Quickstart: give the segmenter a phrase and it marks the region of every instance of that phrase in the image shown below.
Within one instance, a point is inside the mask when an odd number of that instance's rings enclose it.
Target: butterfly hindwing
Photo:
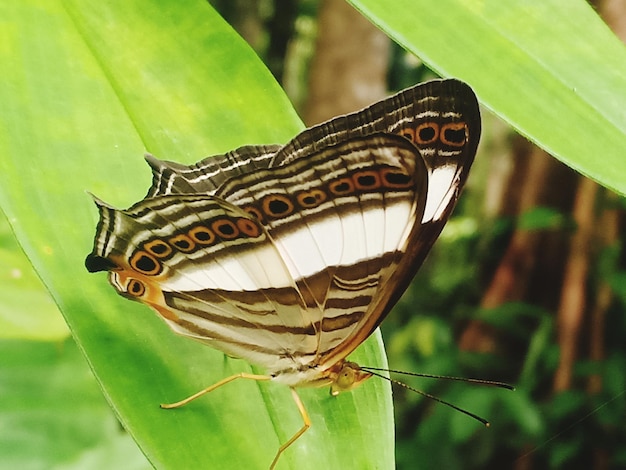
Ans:
[[[122,212],[99,203],[102,227],[115,227],[115,233],[108,232],[103,245],[97,243],[95,252],[87,258],[87,266],[92,271],[110,269],[110,282],[120,294],[151,306],[179,333],[199,339],[224,352],[267,367],[280,365],[280,355],[303,354],[315,348],[317,337],[311,325],[306,325],[300,320],[304,307],[298,291],[280,256],[263,226],[239,208],[213,197],[202,195],[179,195],[147,199]]]

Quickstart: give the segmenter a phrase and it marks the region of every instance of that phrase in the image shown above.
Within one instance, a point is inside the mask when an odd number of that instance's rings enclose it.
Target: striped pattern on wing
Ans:
[[[305,369],[322,364],[322,357],[334,350],[360,328],[378,291],[398,264],[412,228],[421,217],[425,202],[426,170],[413,144],[396,135],[373,135],[329,147],[292,163],[230,179],[212,195],[171,195],[147,199],[122,212],[100,204],[101,218],[94,259],[108,259],[118,267],[111,272],[111,282],[119,292],[133,298],[131,278],[143,283],[137,299],[149,305],[167,319],[177,332],[206,341],[218,349],[267,367],[270,372]],[[214,240],[206,235],[209,230],[218,235]]]
[[[464,184],[475,155],[481,131],[480,114],[476,97],[468,85],[458,80],[448,79],[430,81],[405,90],[360,111],[339,117],[305,130],[285,146],[245,146],[224,155],[211,156],[191,166],[149,159],[153,170],[153,184],[148,194],[149,197],[174,193],[212,193],[227,179],[259,169],[277,167],[291,161],[306,157],[311,153],[347,140],[380,132],[398,134],[412,141],[420,151],[429,173],[429,195],[423,223],[447,219]]]
[[[282,147],[279,145],[247,145],[239,148],[222,155],[214,155],[190,166],[172,162],[159,160],[148,154],[146,158],[153,171],[153,181],[146,198],[172,194],[193,194],[202,193],[211,195],[228,179],[238,175],[243,175],[259,169],[266,169],[271,162],[273,155]]]
[[[448,79],[430,81],[405,90],[360,111],[339,117],[305,130],[282,148],[271,147],[263,152],[262,165],[269,168],[279,167],[294,160],[304,159],[312,152],[353,138],[380,132],[399,134],[412,141],[419,150],[428,170],[428,196],[420,230],[414,234],[402,271],[397,275],[384,309],[380,316],[380,321],[402,294],[419,268],[452,212],[459,195],[464,185],[475,155],[481,132],[480,114],[476,97],[468,85],[458,80]],[[164,163],[161,169],[153,168],[155,180],[159,178],[159,171],[169,171],[172,192],[187,192],[190,186],[196,191],[205,191],[204,187],[197,186],[186,174],[178,171],[179,166],[170,167]],[[218,163],[214,162],[214,157],[209,157],[190,167],[199,174],[206,172],[211,175]],[[235,151],[248,150],[255,147],[244,147]],[[226,156],[218,156],[216,160],[220,161]],[[157,193],[154,185],[150,192]]]
[[[147,199],[124,211],[116,210],[98,201],[101,219],[94,254],[87,259],[87,267],[92,271],[110,269],[110,282],[120,294],[151,306],[179,333],[199,339],[230,355],[242,357],[266,367],[275,366],[292,354],[305,354],[316,347],[317,337],[312,324],[301,320],[305,307],[292,278],[264,227],[249,214],[230,204],[209,196],[184,195]],[[206,237],[209,230],[216,235],[214,241]]]
[[[94,249],[86,261],[89,271],[110,270],[110,281],[119,293],[152,306],[178,332],[205,341],[220,350],[266,367],[269,373],[287,377],[291,386],[323,379],[324,371],[339,363],[375,329],[406,288],[449,217],[467,177],[477,147],[480,131],[480,117],[476,98],[468,86],[456,80],[435,80],[406,90],[357,113],[342,116],[306,130],[284,146],[248,146],[187,166],[147,157],[153,172],[153,182],[146,199],[123,212],[99,203],[100,218]]]

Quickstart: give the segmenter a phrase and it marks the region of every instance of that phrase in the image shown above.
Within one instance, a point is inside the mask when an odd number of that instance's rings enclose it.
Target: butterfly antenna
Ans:
[[[511,390],[515,390],[512,385],[502,382],[468,378],[444,376],[428,374],[406,372],[388,369],[383,369],[371,367],[361,367],[361,369],[378,377],[382,378],[425,397],[447,406],[480,422],[488,428],[490,425],[489,421],[471,412],[435,396],[410,386],[407,384],[384,375],[378,372],[389,372],[412,376],[439,379],[443,379],[466,382],[499,387]]]
[[[484,385],[493,386],[510,390],[515,390],[515,387],[505,382],[495,381],[480,379],[450,376],[429,374],[409,372],[390,369],[385,369],[372,367],[366,366],[368,367],[362,367],[362,369],[370,372],[374,371],[383,372],[388,372],[402,375],[427,378],[451,380],[452,381],[458,381],[470,383],[474,383]]]

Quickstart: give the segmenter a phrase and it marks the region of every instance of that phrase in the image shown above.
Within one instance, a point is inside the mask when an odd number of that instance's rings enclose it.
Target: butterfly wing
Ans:
[[[208,157],[193,165],[184,165],[179,163],[159,160],[150,155],[145,156],[152,169],[153,175],[152,184],[145,198],[149,198],[173,194],[212,194],[228,179],[268,167],[274,155],[281,147],[280,145],[247,145],[224,154]]]
[[[269,368],[291,366],[290,355],[303,355],[316,347],[318,335],[310,322],[302,319],[305,306],[289,272],[264,227],[250,215],[222,200],[207,195],[178,195],[147,199],[126,210],[117,210],[97,201],[100,214],[100,221],[93,253],[88,256],[86,263],[89,272],[109,270],[111,284],[120,294],[148,305],[157,311],[176,332],[199,339],[226,353]]]
[[[409,89],[356,113],[339,117],[304,131],[273,156],[271,166],[279,166],[295,160],[303,159],[317,148],[377,132],[386,132],[400,135],[411,141],[418,150],[425,165],[427,185],[426,204],[420,220],[410,222],[410,232],[403,244],[397,247],[397,252],[402,254],[401,259],[380,274],[372,300],[361,319],[336,347],[321,353],[320,362],[325,363],[334,363],[345,357],[372,333],[402,294],[419,268],[452,212],[466,179],[477,149],[480,135],[480,114],[476,96],[468,85],[457,80],[434,80]],[[370,231],[377,225],[369,224],[363,231]]]
[[[468,86],[454,79],[418,85],[355,114],[340,117],[305,131],[285,146],[249,146],[188,166],[147,158],[153,169],[153,183],[147,199],[122,212],[99,203],[101,217],[93,253],[86,259],[89,270],[111,270],[110,281],[119,292],[148,304],[160,313],[176,331],[202,340],[227,353],[267,367],[270,372],[289,374],[326,369],[341,361],[373,331],[405,289],[448,218],[466,178],[476,150],[481,125],[476,98]],[[300,382],[312,381],[314,377],[305,373]]]
[[[279,166],[231,179],[214,194],[254,215],[262,221],[286,264],[306,304],[308,317],[318,332],[318,346],[311,353],[315,358],[304,362],[322,369],[330,365],[323,359],[363,327],[371,304],[381,295],[382,287],[390,276],[401,264],[408,239],[414,227],[420,224],[426,204],[427,170],[418,150],[412,143],[397,135],[377,133],[365,136],[355,136],[343,142],[312,150],[305,158],[294,159]]]
[[[274,168],[256,171],[230,179],[212,195],[190,195],[174,194],[146,199],[126,210],[117,210],[99,202],[100,220],[94,250],[87,260],[89,271],[109,270],[111,283],[120,294],[150,305],[179,333],[205,341],[220,350],[268,368],[269,372],[297,374],[319,364],[320,354],[332,350],[357,325],[376,292],[381,273],[398,263],[397,246],[407,237],[415,221],[420,221],[426,201],[426,169],[414,145],[399,136],[374,134],[322,149],[305,158]],[[313,379],[305,373],[303,380]]]

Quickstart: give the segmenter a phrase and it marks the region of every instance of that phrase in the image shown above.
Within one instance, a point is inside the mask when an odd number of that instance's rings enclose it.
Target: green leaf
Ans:
[[[462,78],[473,87],[482,103],[512,125],[522,134],[577,171],[622,194],[626,194],[626,112],[626,48],[584,0],[530,0],[522,2],[511,0],[349,0],[384,31],[441,75]]]
[[[45,288],[34,272],[30,263],[22,251],[10,230],[8,222],[0,211],[0,337],[4,338],[40,340],[59,340],[68,336],[69,331],[59,311]],[[27,304],[23,299],[28,299]]]
[[[151,468],[128,434],[123,431],[102,396],[84,360],[74,343],[70,341],[52,343],[30,341],[0,340],[0,380],[3,390],[0,406],[0,468],[39,469],[59,468],[80,470],[110,468],[122,468],[129,470]]]
[[[561,211],[548,207],[540,206],[536,206],[521,214],[518,219],[517,227],[518,229],[531,231],[536,230],[553,230],[561,228],[566,228],[568,224],[572,227],[576,224],[567,218]]]
[[[515,393],[511,393],[500,396],[498,403],[502,411],[498,416],[512,417],[512,419],[506,419],[505,423],[512,421],[516,423],[516,429],[512,432],[507,432],[506,437],[514,440],[518,442],[530,440],[536,442],[544,438],[546,430],[545,418],[541,411],[533,401],[528,389],[523,388],[515,389]],[[497,428],[498,424],[494,423],[494,428]]]
[[[622,271],[619,271],[607,276],[608,282],[616,296],[620,300],[622,304],[626,304],[626,272]]]
[[[151,174],[141,155],[148,151],[161,158],[188,163],[248,143],[283,143],[303,128],[285,96],[255,55],[206,3],[200,0],[138,0],[131,2],[105,2],[77,0],[26,0],[0,3],[0,69],[4,72],[0,89],[0,204],[23,248],[62,311],[80,348],[84,351],[114,410],[154,466],[164,468],[267,468],[279,446],[301,427],[302,421],[286,387],[270,383],[234,382],[178,410],[160,410],[158,403],[176,401],[234,373],[251,369],[241,361],[231,360],[205,346],[173,334],[150,310],[117,296],[102,275],[88,275],[82,263],[90,250],[98,216],[86,190],[113,204],[127,207],[145,195]],[[372,379],[355,391],[332,399],[326,390],[303,390],[302,396],[313,427],[284,454],[277,468],[393,468],[393,430],[389,384]],[[357,361],[373,366],[384,364],[380,337],[374,337],[354,356]]]

